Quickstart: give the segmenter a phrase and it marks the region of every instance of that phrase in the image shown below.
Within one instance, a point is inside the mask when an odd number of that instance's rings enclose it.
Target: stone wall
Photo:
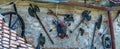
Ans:
[[[45,47],[48,48],[54,48],[52,47],[57,48],[55,47],[60,48],[62,47],[67,48],[74,48],[72,47],[79,48],[83,48],[88,49],[90,48],[92,36],[93,32],[94,24],[98,18],[100,14],[101,15],[102,13],[103,17],[103,22],[101,27],[100,30],[96,31],[96,35],[98,35],[101,32],[102,33],[104,29],[105,26],[108,26],[108,23],[105,22],[108,21],[108,17],[107,19],[108,16],[106,11],[105,11],[94,9],[83,7],[70,6],[55,4],[51,3],[45,4],[47,3],[41,3],[25,2],[21,2],[24,4],[20,4],[22,3],[20,2],[17,3],[18,7],[17,5],[18,12],[22,17],[24,20],[26,28],[25,33],[26,31],[26,35],[29,39],[33,40],[33,42],[29,42],[32,44],[36,46],[37,44],[37,40],[39,36],[40,33],[43,33],[44,37],[45,35],[46,40]],[[27,11],[29,3],[35,4],[39,6],[40,10],[41,11],[37,13],[39,17],[44,25],[47,31],[48,31],[52,28],[56,26],[52,25],[52,21],[54,17],[55,16],[46,14],[48,12],[48,8],[53,10],[55,12],[61,14],[72,13],[75,20],[69,28],[70,29],[72,30],[78,23],[78,21],[79,23],[81,19],[81,15],[82,11],[86,10],[90,10],[91,12],[90,14],[92,17],[91,21],[87,22],[87,24],[89,28],[87,28],[87,26],[83,23],[78,27],[80,28],[81,26],[84,30],[85,28],[85,34],[83,36],[79,36],[79,37],[78,41],[75,40],[76,36],[78,33],[77,29],[73,34],[70,34],[67,30],[67,32],[69,36],[69,38],[62,39],[60,40],[56,37],[57,33],[55,27],[52,32],[49,32],[50,35],[52,39],[55,43],[56,44],[52,44],[48,38],[48,37],[45,33],[38,21],[35,17],[31,17],[28,13],[28,9]],[[119,31],[120,27],[117,25],[119,24],[118,21],[120,19],[116,20],[114,24],[115,26],[114,25],[115,30],[113,31],[115,31],[116,45],[117,49],[120,49],[119,44],[120,43],[119,40],[119,33],[120,35]],[[102,46],[100,42],[97,43],[100,43],[96,46],[97,48],[98,49],[102,49]],[[112,13],[113,19],[116,15],[116,11],[112,11]],[[58,16],[60,20],[63,20],[63,17],[65,16]],[[96,36],[95,40],[97,40],[97,36]]]

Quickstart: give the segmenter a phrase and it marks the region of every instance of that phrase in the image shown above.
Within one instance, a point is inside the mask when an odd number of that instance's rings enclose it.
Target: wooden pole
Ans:
[[[112,41],[112,49],[116,49],[115,45],[115,41],[114,32],[113,24],[111,11],[109,10],[107,11],[108,13],[109,25],[110,29],[111,41],[112,39],[111,43]]]
[[[35,15],[42,27],[45,32],[50,40],[53,45],[54,43],[54,42],[45,28],[45,27],[41,21],[41,20],[35,12]]]
[[[107,7],[97,6],[89,4],[80,3],[76,2],[60,2],[61,5],[64,5],[75,6],[83,7],[96,9],[101,10],[105,10],[105,11],[109,9]]]
[[[93,49],[94,47],[94,43],[93,45],[95,33],[97,25],[96,27],[96,24],[98,23],[95,23],[93,35],[91,44],[91,48],[89,49]]]

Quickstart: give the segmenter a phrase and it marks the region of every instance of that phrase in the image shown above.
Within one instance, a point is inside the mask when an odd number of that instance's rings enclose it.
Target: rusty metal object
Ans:
[[[100,36],[99,38],[100,40],[101,38],[103,43],[103,38],[107,31],[109,27],[107,26],[106,26],[103,32]],[[116,17],[112,20],[113,22],[119,17],[120,11],[117,11]]]
[[[59,20],[58,16],[55,14],[57,13],[55,13],[50,9],[48,9],[48,13],[46,14],[51,14],[55,16],[57,20]]]

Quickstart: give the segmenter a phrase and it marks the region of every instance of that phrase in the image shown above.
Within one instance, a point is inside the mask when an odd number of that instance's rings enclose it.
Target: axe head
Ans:
[[[35,16],[36,11],[37,12],[40,12],[40,10],[38,6],[36,5],[33,6],[32,4],[29,4],[28,12],[30,16],[36,17]]]
[[[36,12],[40,12],[40,10],[38,6],[36,5],[34,5],[34,9]]]
[[[29,6],[28,11],[29,15],[33,17],[35,17],[34,11],[31,6],[30,8]]]
[[[82,17],[86,17],[88,12],[88,10],[86,10],[82,12]]]
[[[84,29],[80,28],[79,30],[81,33],[81,37],[84,33]]]
[[[102,16],[101,14],[97,22],[96,23],[97,28],[100,29],[102,22]]]
[[[54,12],[50,9],[48,9],[48,13],[46,14],[54,14]]]
[[[73,21],[74,22],[73,14],[65,14],[64,20],[67,21]]]
[[[82,17],[86,18],[89,22],[91,20],[91,16],[89,14],[92,12],[90,11],[86,10],[82,12]]]
[[[9,5],[14,4],[14,2],[10,2]]]
[[[91,20],[91,16],[86,17],[87,20],[90,21]]]

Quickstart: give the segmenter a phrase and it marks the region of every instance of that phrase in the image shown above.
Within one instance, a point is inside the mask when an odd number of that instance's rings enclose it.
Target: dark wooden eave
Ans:
[[[101,10],[105,10],[105,11],[109,10],[113,10],[117,11],[120,10],[120,7],[106,7],[98,6],[90,4],[81,3],[75,2],[60,2],[60,4],[72,6],[76,6],[83,7],[91,8]]]

